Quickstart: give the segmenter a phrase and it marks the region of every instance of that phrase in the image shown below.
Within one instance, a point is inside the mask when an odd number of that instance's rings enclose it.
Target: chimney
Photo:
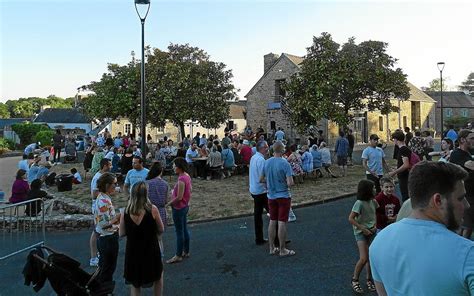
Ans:
[[[266,73],[273,65],[277,60],[279,57],[279,55],[271,53],[264,55],[264,73]]]

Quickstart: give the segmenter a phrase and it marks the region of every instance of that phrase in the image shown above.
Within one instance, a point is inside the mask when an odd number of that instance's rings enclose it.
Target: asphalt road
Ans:
[[[191,225],[191,257],[180,264],[165,265],[165,295],[352,295],[350,281],[354,265],[359,257],[351,226],[346,220],[355,198],[347,198],[311,207],[296,209],[297,221],[289,224],[289,237],[292,241],[289,247],[297,252],[294,257],[282,258],[268,255],[268,246],[256,246],[254,242],[253,217],[245,217],[237,219]],[[21,272],[26,258],[25,253],[0,262],[0,295],[35,295],[31,287],[24,286]],[[84,264],[88,263],[89,254],[88,245],[89,231],[68,233],[47,233],[47,245],[72,257]],[[128,295],[128,289],[123,280],[123,263],[125,240],[121,240],[118,267],[115,273],[116,287],[116,295]],[[164,238],[166,258],[172,257],[175,244],[174,230],[171,226],[166,231]],[[37,295],[55,295],[48,283]],[[93,268],[85,267],[87,271],[92,272]]]

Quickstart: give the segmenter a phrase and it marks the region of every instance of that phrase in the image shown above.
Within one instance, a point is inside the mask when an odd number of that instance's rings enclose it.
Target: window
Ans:
[[[275,80],[275,102],[280,102],[281,98],[284,97],[285,97],[286,93],[284,89],[283,90],[282,85],[285,81],[285,79],[281,79],[279,80]]]
[[[124,134],[126,135],[130,135],[131,133],[131,124],[125,124],[124,127]]]
[[[444,115],[447,117],[452,117],[452,109],[450,108],[445,108],[444,111]]]
[[[383,131],[383,116],[379,116],[379,131]]]
[[[164,126],[162,127],[157,127],[157,131],[160,132],[164,133],[163,132],[165,131],[165,127]]]
[[[468,117],[468,113],[469,113],[467,108],[463,108],[462,110],[461,108],[461,116],[464,117]]]
[[[229,122],[228,120],[227,127],[229,130],[233,130],[234,128],[234,121],[230,120]]]
[[[270,124],[270,129],[272,130],[276,130],[276,122],[275,121],[271,121]]]

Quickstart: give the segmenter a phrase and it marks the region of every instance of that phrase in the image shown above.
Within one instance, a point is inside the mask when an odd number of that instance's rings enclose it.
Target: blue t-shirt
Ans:
[[[281,141],[284,139],[285,133],[281,130],[279,130],[275,132],[275,136],[276,140]]]
[[[192,158],[197,158],[199,155],[198,151],[197,150],[197,149],[193,151],[191,148],[189,148],[186,153],[186,159],[187,163],[193,163]]]
[[[446,137],[452,140],[453,142],[453,143],[457,140],[458,136],[456,132],[457,131],[455,131],[452,129],[451,129],[447,132]]]
[[[40,171],[40,167],[37,165],[32,165],[29,170],[28,173],[28,183],[30,183],[31,184],[33,180],[37,179],[37,176]]]
[[[223,149],[221,153],[222,160],[224,168],[231,168],[235,166],[235,161],[233,153],[230,149]]]
[[[304,172],[312,172],[313,170],[313,157],[311,153],[307,151],[305,151],[302,156],[301,158],[302,162],[302,167]]]
[[[367,161],[367,165],[370,170],[374,172],[379,176],[383,175],[383,159],[385,156],[383,149],[379,147],[371,147],[369,146],[363,150],[362,157],[362,159],[366,159]],[[370,172],[366,171],[366,174],[370,174]]]
[[[32,143],[25,147],[24,152],[25,155],[28,155],[29,153],[33,153],[36,148],[37,148],[37,144],[36,143]]]
[[[321,168],[322,164],[322,156],[319,150],[315,150],[313,149],[311,150],[311,154],[313,157],[313,169],[316,168]]]
[[[18,169],[22,169],[26,171],[27,175],[28,174],[29,168],[28,164],[28,160],[26,159],[19,161],[18,165]]]
[[[114,141],[114,147],[116,148],[120,148],[121,146],[122,144],[123,146],[123,140],[120,138],[115,138]]]
[[[293,176],[293,171],[290,165],[287,160],[280,157],[273,157],[265,161],[263,173],[266,178],[267,192],[268,199],[287,198],[292,198],[287,183],[287,177]]]
[[[347,139],[342,137],[339,137],[336,142],[335,149],[337,157],[338,156],[343,157],[347,157],[348,153],[349,143]]]
[[[130,192],[134,184],[140,181],[146,181],[147,173],[148,175],[149,170],[145,168],[143,168],[143,169],[139,171],[135,169],[130,170],[127,174],[126,177],[125,181],[125,185],[129,186],[130,190]]]
[[[445,225],[432,221],[410,218],[406,218],[398,222],[391,224],[379,233],[370,247],[369,255],[374,281],[382,282],[388,295],[414,295],[418,296],[427,295],[474,295],[474,242],[470,241],[447,229]]]

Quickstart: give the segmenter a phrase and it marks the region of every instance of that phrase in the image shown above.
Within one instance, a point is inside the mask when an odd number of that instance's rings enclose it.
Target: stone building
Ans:
[[[454,117],[460,117],[465,118],[469,121],[474,122],[474,97],[461,91],[443,91],[443,105],[444,121]],[[436,101],[436,130],[439,134],[441,127],[441,103],[440,105],[441,97],[441,93],[438,91],[427,91],[426,94],[431,97]]]
[[[304,58],[284,53],[278,55],[271,53],[264,56],[264,68],[263,75],[245,96],[247,100],[247,123],[254,129],[261,126],[268,132],[282,126],[285,130],[287,137],[296,142],[303,142],[306,135],[299,135],[288,120],[288,114],[292,111],[284,104],[285,92],[281,87],[281,83],[300,70]],[[392,100],[392,104],[400,108],[400,112],[383,115],[379,112],[368,112],[364,110],[354,110],[354,121],[350,126],[354,131],[357,142],[367,142],[370,134],[375,133],[383,140],[388,141],[390,133],[398,128],[407,126],[414,130],[419,129],[423,130],[434,129],[435,119],[435,101],[409,82],[410,98],[406,101]],[[333,122],[325,120],[314,123],[315,129],[322,129],[329,143],[333,143],[337,137],[339,127]]]

